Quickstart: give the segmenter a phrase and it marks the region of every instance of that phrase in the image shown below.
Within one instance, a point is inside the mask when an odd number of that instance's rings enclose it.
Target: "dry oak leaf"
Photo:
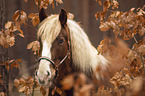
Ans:
[[[57,1],[60,5],[61,4],[64,2],[62,0],[56,0],[56,3]]]
[[[32,42],[27,45],[27,49],[32,49],[32,52],[33,50],[35,55],[37,51],[39,52],[40,47],[40,43],[38,41],[34,41]]]
[[[24,11],[18,10],[17,10],[13,16],[12,19],[14,21],[18,21],[22,24],[26,24],[25,23],[27,19],[27,15]]]
[[[0,96],[7,96],[4,92],[0,92]]]
[[[11,27],[13,23],[10,21],[9,21],[5,24],[5,28],[8,29]]]
[[[98,4],[102,6],[102,4],[101,0],[95,0],[97,2],[98,1],[100,3]]]
[[[31,21],[34,27],[39,24],[39,14],[37,13],[31,13],[28,15],[28,19],[29,18],[33,19]]]
[[[74,84],[74,76],[72,75],[68,75],[70,76],[64,77],[66,78],[61,81],[63,91],[64,90],[68,90],[72,88]]]
[[[99,27],[101,31],[107,31],[112,27],[109,26],[109,22],[103,22],[105,23],[101,23]]]
[[[40,87],[40,91],[42,94],[44,96],[46,95],[46,91],[44,87]]]
[[[10,67],[12,71],[13,67],[21,69],[20,68],[20,64],[19,63],[23,62],[19,59],[16,60],[12,63]]]
[[[26,86],[24,86],[20,88],[19,91],[20,92],[24,92],[26,88]]]
[[[19,85],[21,84],[19,80],[17,79],[15,79],[14,82],[14,86],[18,88]]]

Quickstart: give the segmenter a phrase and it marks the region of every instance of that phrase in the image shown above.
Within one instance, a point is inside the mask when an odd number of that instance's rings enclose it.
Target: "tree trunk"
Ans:
[[[4,65],[8,58],[8,49],[4,48],[0,45],[0,71],[1,79],[3,80],[3,84],[0,83],[0,92],[5,92],[3,93],[7,94],[7,96],[9,95],[8,87],[9,81],[9,74],[5,66],[6,65]],[[0,30],[4,28],[5,20],[6,15],[5,14],[5,10],[6,12],[5,7],[5,0],[0,0]]]

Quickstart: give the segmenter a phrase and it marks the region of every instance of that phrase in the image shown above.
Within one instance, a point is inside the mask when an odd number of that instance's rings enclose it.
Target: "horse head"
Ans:
[[[49,37],[46,36],[38,37],[40,40],[42,46],[41,47],[42,49],[41,56],[38,61],[39,65],[39,67],[37,71],[36,72],[36,77],[39,83],[40,84],[44,86],[51,86],[52,83],[56,78],[59,72],[59,66],[61,69],[62,63],[71,61],[70,60],[70,37],[69,32],[67,26],[67,15],[66,13],[62,8],[61,12],[58,17],[59,18],[57,23],[62,26],[61,27],[61,28],[58,27],[53,24],[53,26],[51,23],[47,25],[52,32],[49,32],[49,35],[55,34],[55,32],[53,34],[53,31],[59,31],[61,32],[55,36],[55,39],[51,38],[51,36],[50,39],[48,41],[47,37],[48,39]],[[47,18],[48,18],[43,9],[41,9],[39,13],[39,18],[41,22],[42,23],[46,21],[43,21]],[[47,22],[52,22],[51,20]],[[56,29],[54,28],[51,27],[56,27]],[[50,40],[51,39],[53,39],[54,40]]]

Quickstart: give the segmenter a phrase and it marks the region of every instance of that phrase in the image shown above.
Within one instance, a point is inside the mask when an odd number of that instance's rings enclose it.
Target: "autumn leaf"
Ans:
[[[22,63],[22,60],[20,59],[15,60],[19,62]]]
[[[29,0],[24,0],[26,2]]]
[[[27,14],[23,11],[21,11],[20,19],[20,23],[23,24],[27,24],[25,23],[27,19]]]
[[[29,18],[33,19],[31,21],[34,27],[39,24],[39,17],[38,13],[32,13],[28,15],[28,19]]]
[[[13,16],[12,19],[14,21],[16,21],[22,24],[27,24],[25,23],[27,19],[27,15],[24,11],[18,10],[17,10]]]
[[[56,0],[56,3],[57,1],[60,5],[61,4],[64,2],[62,0]]]
[[[107,24],[110,22],[104,22],[106,23],[101,23],[99,27],[101,31],[108,31],[111,27]]]
[[[14,82],[14,86],[18,88],[19,84],[20,86],[20,81],[17,79],[15,79]]]
[[[26,86],[24,86],[20,88],[19,91],[20,92],[24,92],[26,88]]]
[[[5,96],[7,95],[3,92],[0,92],[0,96]]]
[[[19,33],[18,34],[18,35],[24,38],[25,36],[23,34]]]
[[[50,5],[51,4],[55,1],[53,0],[48,0]]]
[[[62,89],[65,90],[69,90],[73,87],[74,83],[74,79],[73,75],[70,75],[66,77],[65,78],[62,82],[61,80],[62,87],[63,85]]]
[[[72,19],[74,19],[74,15],[71,13],[66,14],[68,15],[68,19],[74,20]]]
[[[104,1],[103,6],[103,11],[107,11],[111,4],[110,5],[110,1],[106,0],[108,1]]]
[[[140,32],[138,32],[140,36],[143,36],[145,33],[145,27],[143,27],[138,31]]]
[[[11,71],[15,66],[15,68],[19,68],[20,70],[20,64],[16,61],[15,61],[10,65]]]
[[[137,48],[137,53],[138,51],[141,55],[145,55],[145,45],[142,45]]]
[[[44,96],[46,95],[46,91],[44,87],[40,87],[40,91],[42,94]]]
[[[100,12],[97,12],[95,15],[96,20],[98,20],[98,19],[100,16]]]
[[[113,5],[112,9],[118,8],[119,4],[118,4],[117,0],[114,0],[112,1]]]
[[[12,26],[12,22],[10,21],[9,21],[5,24],[5,28],[8,29]]]
[[[38,41],[34,41],[32,42],[27,45],[27,49],[32,49],[32,52],[33,50],[35,55],[37,51],[38,53],[40,49],[40,43]]]
[[[18,9],[13,16],[12,19],[13,21],[17,21],[20,16],[20,11]]]

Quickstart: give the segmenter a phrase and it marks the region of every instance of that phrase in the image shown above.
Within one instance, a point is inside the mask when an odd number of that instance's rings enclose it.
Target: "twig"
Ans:
[[[138,43],[137,39],[136,39],[134,35],[133,37],[136,43]]]
[[[144,74],[145,76],[145,69],[144,64],[145,66],[143,58],[140,54],[141,61],[143,65]]]
[[[32,96],[34,96],[34,93],[35,89],[34,91],[35,81],[35,73],[34,75],[34,82],[33,80],[34,83],[32,91]],[[34,71],[36,71],[37,67],[37,65],[36,63]],[[36,54],[36,62],[37,64],[37,60],[38,54]]]

